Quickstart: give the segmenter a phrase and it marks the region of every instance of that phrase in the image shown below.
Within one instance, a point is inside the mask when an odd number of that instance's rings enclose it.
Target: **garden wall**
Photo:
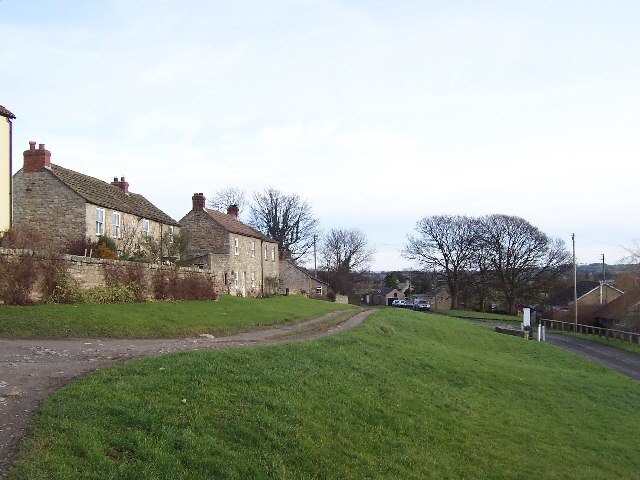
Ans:
[[[194,275],[213,280],[218,284],[215,274],[209,270],[204,270],[197,268],[134,262],[94,258],[66,254],[56,255],[56,261],[61,262],[69,277],[73,279],[81,290],[86,290],[91,288],[105,286],[107,271],[111,276],[120,277],[118,270],[122,268],[122,277],[126,279],[126,270],[132,267],[141,269],[144,280],[147,285],[151,285],[154,274],[159,271],[165,271],[169,273],[177,272],[179,277]],[[0,262],[17,263],[21,257],[30,257],[36,260],[44,262],[50,261],[50,256],[29,250],[0,248]],[[34,289],[32,301],[40,301],[38,289]]]

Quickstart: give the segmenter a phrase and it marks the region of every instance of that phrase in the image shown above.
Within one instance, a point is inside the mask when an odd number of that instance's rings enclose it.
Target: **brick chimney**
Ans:
[[[113,183],[112,181],[111,184],[119,188],[126,194],[128,194],[129,183],[125,181],[125,177],[124,176],[120,178],[120,180],[119,181],[117,177],[114,177]]]
[[[45,144],[40,144],[38,149],[35,148],[36,142],[34,141],[29,141],[30,149],[23,152],[24,160],[23,173],[32,173],[44,171],[46,168],[50,168],[50,159],[51,153],[45,149]]]
[[[205,208],[205,204],[206,200],[204,195],[202,194],[204,193],[195,193],[192,197],[192,209],[193,211],[204,210]]]
[[[239,209],[238,205],[233,204],[233,205],[228,206],[227,210],[227,214],[230,215],[231,215],[236,218],[238,218],[239,214]]]

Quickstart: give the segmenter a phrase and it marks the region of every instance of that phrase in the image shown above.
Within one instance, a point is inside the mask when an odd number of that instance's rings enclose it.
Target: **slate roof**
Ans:
[[[572,286],[548,298],[544,303],[548,306],[564,307],[567,306],[574,301],[574,288]],[[577,298],[579,299],[586,294],[599,287],[599,282],[591,281],[582,281],[577,283]]]
[[[14,119],[16,118],[14,114],[4,107],[5,106],[0,105],[0,116],[2,116],[6,117],[10,119]]]
[[[128,194],[118,187],[93,177],[86,175],[56,165],[50,164],[51,172],[68,187],[90,203],[117,211],[134,215],[168,225],[179,226],[178,222],[156,207],[142,195],[130,192]]]
[[[277,241],[265,235],[240,221],[234,216],[215,210],[205,209],[206,213],[217,223],[226,230],[233,233],[262,240],[271,243],[277,243]]]

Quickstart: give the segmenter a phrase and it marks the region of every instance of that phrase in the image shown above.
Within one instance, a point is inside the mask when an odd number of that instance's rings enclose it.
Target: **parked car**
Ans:
[[[408,304],[405,300],[395,299],[397,300],[393,300],[391,305],[395,307],[401,307],[401,308],[409,306],[409,307],[412,305]]]
[[[413,310],[420,311],[429,311],[430,309],[430,303],[425,300],[419,300],[413,304]]]

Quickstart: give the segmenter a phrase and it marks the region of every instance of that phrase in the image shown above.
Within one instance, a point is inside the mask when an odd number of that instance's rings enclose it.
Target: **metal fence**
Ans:
[[[631,332],[600,327],[595,326],[548,319],[542,319],[541,322],[546,328],[564,331],[579,333],[589,335],[597,335],[601,338],[616,339],[630,344],[634,344],[640,347],[640,334]]]

